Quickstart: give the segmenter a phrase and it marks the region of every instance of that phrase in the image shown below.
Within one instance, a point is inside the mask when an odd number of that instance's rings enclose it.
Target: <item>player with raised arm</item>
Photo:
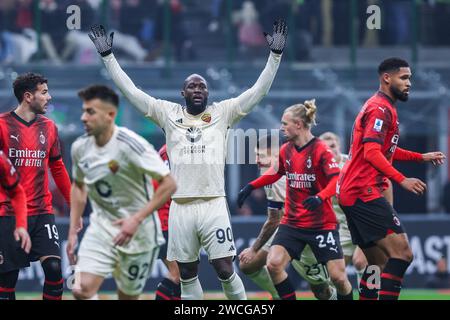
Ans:
[[[28,227],[33,245],[28,256],[29,261],[40,261],[45,275],[43,290],[43,300],[61,300],[63,292],[63,279],[62,275],[59,237],[52,206],[52,195],[49,189],[49,168],[56,184],[68,204],[70,204],[70,179],[63,163],[57,127],[53,121],[43,115],[47,110],[51,97],[48,90],[47,79],[37,73],[27,73],[17,77],[13,84],[14,94],[20,104],[12,111],[0,114],[0,149],[8,156],[19,175],[26,195],[28,218]]]
[[[277,229],[284,213],[284,203],[286,196],[286,179],[285,175],[273,184],[264,186],[267,200],[267,212],[268,216],[258,236],[252,245],[241,252],[239,256],[240,262],[239,266],[242,272],[261,288],[267,291],[271,294],[273,299],[278,299],[279,297],[266,265],[268,253]],[[300,260],[292,260],[291,264],[294,268],[308,283],[316,298],[320,300],[336,300],[336,289],[330,285],[330,280],[325,267],[317,261],[310,247],[306,246],[301,255]],[[273,136],[262,136],[258,141],[256,150],[257,162],[262,175],[271,167],[275,167],[279,157],[279,148],[280,144],[277,137],[273,143]]]
[[[15,300],[15,288],[19,273],[19,269],[30,265],[26,254],[30,252],[31,246],[31,241],[27,229],[27,216],[26,195],[24,190],[19,181],[18,174],[10,161],[1,150],[0,153],[0,300]]]
[[[157,259],[160,245],[164,243],[160,222],[156,210],[163,205],[176,189],[176,185],[167,167],[152,146],[143,138],[132,131],[115,125],[119,102],[119,96],[111,89],[102,85],[93,85],[80,91],[79,96],[83,101],[83,111],[81,119],[87,132],[72,144],[72,172],[74,181],[72,185],[72,204],[67,252],[71,264],[76,263],[75,284],[72,291],[76,299],[97,299],[97,293],[106,276],[112,273],[117,285],[119,300],[137,300],[145,285],[148,275]],[[75,253],[78,232],[82,229],[82,216],[88,196],[93,209],[90,219],[90,224],[82,240],[77,257]],[[154,193],[151,178],[159,182],[159,189]]]
[[[208,105],[208,84],[202,76],[194,73],[186,78],[181,93],[186,102],[186,106],[163,100],[158,100],[138,89],[122,69],[112,53],[113,34],[108,36],[102,26],[94,26],[89,35],[102,57],[105,65],[113,81],[134,106],[161,127],[165,132],[168,156],[171,162],[171,170],[178,184],[177,192],[173,194],[169,217],[169,229],[168,260],[176,260],[180,270],[182,299],[203,299],[203,291],[198,278],[198,265],[201,246],[205,249],[222,285],[226,297],[230,299],[246,299],[245,290],[241,280],[234,270],[232,261],[236,253],[224,188],[224,170],[228,129],[251,111],[263,98],[268,93],[279,66],[287,35],[287,28],[285,22],[280,20],[274,23],[273,34],[266,37],[271,51],[266,66],[253,86],[237,97]]]
[[[289,279],[285,269],[289,262],[295,259],[299,259],[306,245],[310,247],[319,263],[326,265],[331,281],[336,286],[338,300],[353,300],[351,285],[345,272],[345,266],[337,228],[337,220],[331,204],[331,197],[336,193],[336,183],[340,170],[331,150],[323,142],[312,135],[311,128],[315,123],[316,106],[314,100],[291,106],[284,111],[281,122],[281,128],[288,142],[281,147],[277,167],[271,167],[264,175],[247,185],[239,192],[238,203],[242,204],[245,198],[255,189],[278,181],[282,176],[286,175],[286,189],[285,212],[271,246],[267,260],[268,269],[274,284],[281,299],[296,300],[295,290]]]
[[[382,271],[379,300],[397,300],[400,294],[403,276],[414,257],[405,232],[393,207],[382,194],[388,186],[386,178],[399,184],[405,189],[417,195],[422,195],[426,189],[426,184],[417,178],[407,178],[392,166],[392,160],[415,161],[428,161],[441,165],[446,157],[441,151],[421,154],[402,149],[397,146],[399,139],[399,123],[395,104],[398,100],[407,102],[411,85],[411,71],[408,63],[404,59],[390,58],[383,61],[378,68],[380,90],[367,100],[356,118],[353,128],[349,158],[340,175],[337,190],[337,197],[347,219],[353,242],[362,249],[369,263],[360,281],[360,299],[377,299],[378,290],[376,286],[368,285],[367,281],[375,271],[372,266],[384,263],[386,255],[388,259]]]

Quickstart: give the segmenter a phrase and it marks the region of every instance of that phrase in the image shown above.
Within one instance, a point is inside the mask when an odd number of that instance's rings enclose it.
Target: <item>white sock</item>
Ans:
[[[90,298],[84,300],[99,300],[99,298],[98,294],[96,294]]]
[[[184,300],[203,300],[203,291],[197,275],[196,277],[189,279],[186,280],[180,279],[181,287],[181,299]]]
[[[337,300],[337,291],[335,287],[330,285],[331,295],[328,300]]]
[[[278,299],[280,297],[279,296],[273,283],[267,268],[267,266],[263,266],[260,270],[254,273],[247,275],[250,279],[262,289],[267,291],[271,294],[274,299]]]
[[[229,300],[247,300],[247,299],[244,286],[239,276],[234,272],[230,277],[229,279],[225,280],[219,279],[221,282],[223,290],[226,296]]]

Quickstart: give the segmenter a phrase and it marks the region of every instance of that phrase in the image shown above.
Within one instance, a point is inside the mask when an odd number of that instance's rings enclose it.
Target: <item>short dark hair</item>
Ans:
[[[117,109],[119,105],[119,97],[114,90],[107,86],[103,85],[92,85],[83,89],[78,92],[78,96],[84,101],[89,101],[95,99],[100,99],[101,101],[113,104]]]
[[[29,92],[34,94],[37,90],[38,85],[45,83],[48,83],[48,80],[41,75],[34,73],[30,72],[18,76],[13,83],[14,94],[20,104],[23,100],[23,97],[26,92]]]
[[[408,62],[402,59],[393,57],[394,58],[389,58],[382,61],[378,68],[378,74],[381,75],[384,73],[389,72],[398,71],[400,68],[405,67],[409,67],[409,66]]]

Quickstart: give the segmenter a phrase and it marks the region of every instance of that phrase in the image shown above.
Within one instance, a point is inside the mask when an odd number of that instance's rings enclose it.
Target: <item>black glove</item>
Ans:
[[[319,196],[310,196],[302,202],[303,206],[308,210],[310,211],[314,211],[322,205],[323,201]]]
[[[101,56],[104,57],[112,53],[112,49],[114,32],[111,32],[109,39],[106,33],[105,28],[101,25],[95,25],[91,27],[91,32],[87,33],[92,41],[96,47]]]
[[[244,188],[239,191],[238,198],[238,207],[241,208],[245,200],[251,193],[254,189],[253,185],[247,184]]]
[[[273,32],[272,36],[264,32],[264,35],[271,51],[277,54],[281,54],[283,52],[286,42],[288,30],[285,20],[279,19],[274,22],[273,28]]]

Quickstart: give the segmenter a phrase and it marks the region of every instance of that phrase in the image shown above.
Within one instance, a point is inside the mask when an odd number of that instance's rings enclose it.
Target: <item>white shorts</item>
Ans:
[[[167,258],[170,261],[176,261],[184,263],[193,262],[199,260],[200,249],[203,247],[208,255],[209,260],[212,260],[225,257],[236,256],[236,251],[231,226],[228,208],[225,197],[219,197],[208,200],[195,200],[191,202],[182,204],[172,201],[169,214],[169,235]]]
[[[318,262],[311,249],[308,244],[306,245],[301,255],[300,260],[292,260],[291,263],[293,267],[301,277],[305,279],[309,284],[314,285],[318,285],[326,283],[330,283],[330,280],[326,266]]]
[[[88,273],[100,276],[105,278],[111,274],[115,280],[119,290],[125,294],[132,296],[140,295],[143,290],[149,274],[152,269],[154,264],[158,257],[159,247],[156,246],[150,251],[134,254],[127,254],[122,252],[113,246],[113,240],[105,233],[90,225],[86,231],[80,245],[78,253],[78,261],[76,267],[76,272]]]
[[[356,248],[356,244],[353,244],[350,232],[346,223],[340,223],[339,226],[339,233],[340,241],[344,256],[347,256],[352,257]]]

